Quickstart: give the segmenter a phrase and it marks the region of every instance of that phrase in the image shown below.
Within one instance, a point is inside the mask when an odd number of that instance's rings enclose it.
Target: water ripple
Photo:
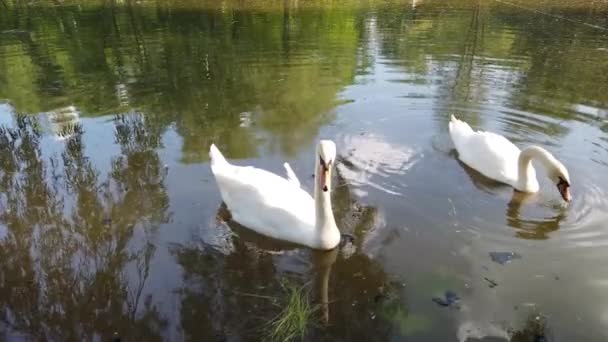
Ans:
[[[384,141],[381,137],[373,135],[348,135],[343,138],[341,144],[345,152],[341,162],[338,167],[345,178],[349,180],[350,184],[360,188],[364,186],[369,186],[381,191],[394,195],[403,195],[402,191],[405,186],[398,181],[399,177],[392,177],[404,174],[421,158],[416,149],[406,146],[397,146]],[[359,189],[362,195],[365,195],[364,190]]]

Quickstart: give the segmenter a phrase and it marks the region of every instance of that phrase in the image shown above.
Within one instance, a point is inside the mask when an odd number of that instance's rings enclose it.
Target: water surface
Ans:
[[[191,1],[53,3],[0,0],[0,229],[0,315],[3,340],[133,340],[254,341],[265,336],[266,323],[278,314],[286,280],[310,290],[309,299],[319,307],[305,340],[486,341],[605,341],[608,329],[608,4],[595,1],[497,1],[453,0],[337,2],[305,1]],[[289,161],[306,189],[311,191],[315,144],[321,137],[335,140],[339,151],[333,205],[341,231],[355,235],[355,244],[326,254],[264,238],[229,220],[209,168],[208,147],[214,142],[234,164],[258,166],[282,174],[282,161]],[[457,161],[446,128],[452,113],[478,128],[501,133],[521,147],[535,143],[553,152],[571,171],[574,201],[564,206],[554,185],[540,176],[541,192],[526,197],[484,178]],[[458,308],[443,308],[431,300],[449,290],[462,297]],[[490,252],[514,252],[521,256],[504,265],[491,261]]]

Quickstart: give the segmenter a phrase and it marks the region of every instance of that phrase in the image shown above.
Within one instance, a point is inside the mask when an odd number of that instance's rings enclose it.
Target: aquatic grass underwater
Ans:
[[[291,281],[286,281],[282,283],[282,287],[285,292],[284,300],[280,304],[283,308],[267,325],[268,330],[265,340],[274,342],[282,341],[303,340],[307,332],[315,323],[314,315],[318,308],[310,301],[309,296],[310,292],[306,284],[302,285],[298,285]]]

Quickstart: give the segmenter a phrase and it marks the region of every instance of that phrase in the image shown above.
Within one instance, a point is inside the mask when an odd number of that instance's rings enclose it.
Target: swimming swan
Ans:
[[[487,177],[509,185],[521,192],[533,193],[539,191],[539,184],[536,176],[536,172],[531,162],[532,158],[538,160],[544,167],[547,175],[557,186],[558,190],[565,201],[571,201],[569,174],[565,166],[546,150],[538,146],[529,146],[522,151],[503,136],[491,132],[475,131],[466,123],[452,116],[449,125],[449,132],[458,154],[458,158],[464,163]]]
[[[331,205],[331,177],[336,155],[336,147],[333,141],[320,140],[316,152],[314,198],[300,187],[300,183],[288,163],[284,164],[287,174],[287,179],[264,170],[250,166],[246,167],[229,164],[213,143],[210,148],[211,168],[223,200],[230,211],[233,219],[237,222],[263,235],[303,245],[320,250],[330,250],[337,246],[342,238],[335,221]]]

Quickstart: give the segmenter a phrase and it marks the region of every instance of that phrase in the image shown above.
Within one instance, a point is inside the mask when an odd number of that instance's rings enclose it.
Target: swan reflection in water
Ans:
[[[493,246],[491,242],[484,240],[473,239],[461,249],[460,254],[468,260],[471,266],[470,282],[472,289],[466,299],[458,319],[457,337],[460,342],[491,338],[498,341],[514,341],[527,340],[535,336],[546,338],[549,333],[544,318],[536,312],[534,305],[526,310],[511,311],[512,303],[517,303],[521,298],[513,295],[514,290],[503,284],[502,276],[504,272],[492,272],[494,265],[485,262],[489,247]],[[551,216],[547,218],[526,218],[522,212],[529,210],[538,216],[542,212],[546,212],[546,206],[539,202],[542,198],[542,194],[536,193],[525,193],[514,190],[508,186],[485,177],[460,161],[457,161],[469,177],[475,188],[494,197],[499,197],[499,201],[505,199],[506,204],[505,213],[506,226],[516,229],[515,237],[530,240],[549,239],[551,233],[559,230],[561,223],[567,218],[567,206],[553,206],[549,207],[552,212]],[[499,281],[498,290],[488,286],[487,279]],[[500,207],[505,204],[492,202],[480,205],[497,205],[498,213],[502,212]],[[520,328],[515,330],[513,325],[521,324],[522,313],[528,311]],[[480,210],[476,207],[468,209],[476,213]]]
[[[567,217],[567,206],[563,205],[556,206],[550,208],[554,215],[543,218],[524,218],[521,211],[527,208],[532,208],[534,204],[539,205],[540,194],[536,193],[525,193],[517,191],[503,184],[485,177],[475,170],[458,160],[458,162],[469,177],[476,188],[486,193],[500,196],[507,188],[512,194],[506,208],[505,216],[507,226],[517,229],[515,234],[518,238],[535,240],[548,239],[551,233],[559,230],[561,224]]]
[[[318,289],[318,301],[320,305],[322,316],[322,322],[325,324],[329,324],[329,280],[332,266],[336,261],[338,254],[339,248],[336,248],[330,251],[314,251],[312,254],[313,263],[317,269],[316,286]]]
[[[550,233],[557,231],[560,227],[560,223],[565,220],[567,216],[567,212],[565,207],[556,208],[557,212],[554,216],[539,219],[529,218],[523,218],[521,212],[522,208],[528,204],[534,202],[535,198],[535,194],[528,194],[514,191],[512,199],[507,205],[506,214],[506,221],[509,226],[517,229],[516,236],[523,239],[530,239],[537,240],[549,238]]]
[[[215,340],[265,336],[269,323],[285,308],[283,283],[287,280],[293,285],[311,290],[309,298],[314,309],[312,320],[307,332],[314,340],[323,336],[341,336],[364,337],[373,331],[383,330],[388,333],[390,324],[384,321],[371,319],[369,313],[375,309],[374,299],[379,288],[384,288],[389,281],[388,276],[377,263],[360,253],[347,253],[345,249],[336,248],[330,251],[316,251],[254,235],[244,234],[245,229],[220,240],[230,240],[222,247],[209,245],[201,240],[171,247],[171,251],[183,269],[183,286],[178,291],[181,298],[181,326],[185,335],[194,340]],[[360,322],[357,327],[350,327],[345,323],[354,321]]]

